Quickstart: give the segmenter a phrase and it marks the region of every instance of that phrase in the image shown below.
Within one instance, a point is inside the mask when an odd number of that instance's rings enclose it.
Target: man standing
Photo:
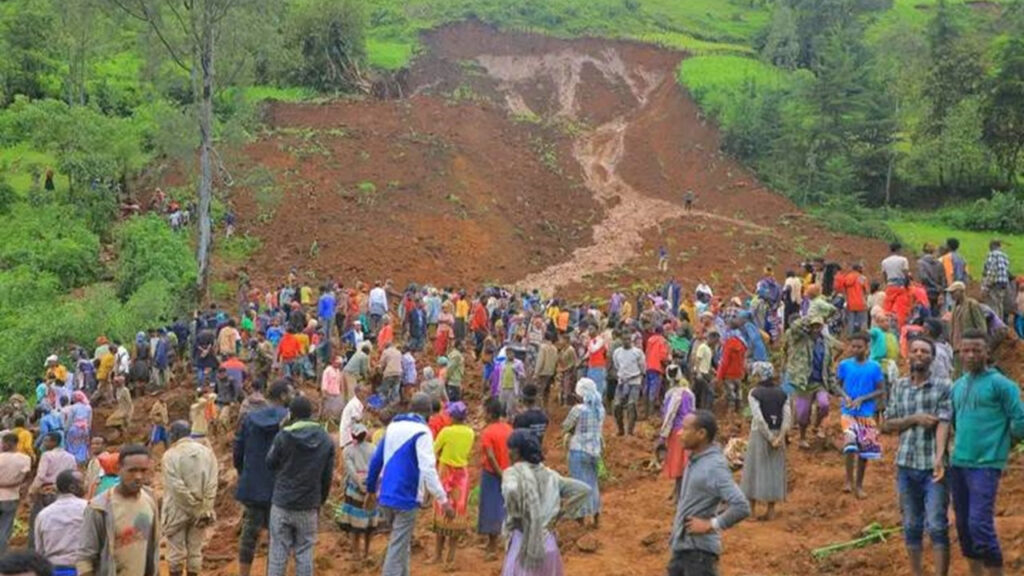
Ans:
[[[337,302],[335,294],[331,285],[326,283],[321,289],[317,308],[320,327],[322,331],[322,351],[324,360],[331,358],[331,340],[332,330],[337,314]]]
[[[1004,322],[1008,322],[1008,312],[1012,312],[1013,306],[1008,304],[1010,273],[1010,265],[1007,255],[1001,249],[1001,240],[992,240],[989,245],[990,251],[984,263],[981,287],[987,303],[995,313],[997,318]]]
[[[720,534],[749,516],[750,504],[734,481],[728,464],[719,446],[714,443],[718,428],[714,415],[710,411],[701,410],[685,416],[680,433],[683,445],[691,454],[679,494],[670,544],[672,555],[668,568],[668,576],[718,576],[717,564],[722,551]],[[726,509],[718,513],[724,503]]]
[[[446,373],[446,391],[450,401],[455,402],[461,401],[462,397],[462,384],[465,373],[465,361],[463,352],[465,347],[464,342],[458,341],[453,344],[448,354],[448,365]],[[404,371],[404,356],[403,358],[403,373]],[[557,357],[557,349],[555,353]]]
[[[936,247],[930,243],[925,243],[922,249],[923,254],[917,263],[917,280],[925,287],[929,302],[929,307],[933,315],[939,315],[938,300],[946,286],[944,269],[942,263],[935,257]]]
[[[368,310],[370,317],[370,335],[376,335],[381,323],[382,318],[387,314],[388,309],[387,296],[387,292],[382,286],[380,281],[376,281],[374,287],[370,290],[368,300]]]
[[[85,492],[82,474],[76,470],[66,470],[57,475],[55,484],[57,492],[56,500],[40,512],[33,527],[36,551],[54,565],[54,574],[73,574],[85,509],[88,503],[83,497]]]
[[[217,493],[219,469],[217,459],[211,448],[189,437],[190,427],[186,421],[177,421],[170,425],[169,438],[172,445],[162,457],[163,483],[162,531],[168,543],[167,556],[171,576],[182,576],[183,566],[187,576],[198,576],[202,569],[202,554],[207,529],[215,520],[214,505]]]
[[[723,341],[721,358],[716,375],[716,380],[721,383],[724,388],[727,410],[740,412],[742,400],[741,395],[741,384],[746,374],[747,343],[741,331],[744,322],[738,314],[729,320],[729,328],[726,332]]]
[[[426,419],[431,413],[432,403],[430,397],[422,393],[415,393],[411,400],[411,413],[396,416],[387,427],[383,440],[379,443],[370,463],[366,484],[368,496],[367,508],[372,509],[379,489],[379,502],[390,519],[392,527],[381,576],[409,576],[412,538],[417,515],[424,496],[423,488],[441,505],[447,518],[454,519],[455,511],[438,476],[432,438]]]
[[[29,489],[31,506],[28,526],[34,526],[35,520],[41,510],[56,500],[55,480],[58,475],[65,470],[77,470],[77,462],[74,456],[61,447],[61,432],[48,432],[44,438],[43,443],[43,452],[39,460],[36,475]],[[28,547],[34,549],[34,531],[29,530]]]
[[[535,363],[533,379],[541,394],[543,404],[546,408],[549,397],[550,389],[555,375],[558,357],[558,351],[553,341],[549,338],[545,337],[540,345]]]
[[[663,325],[656,325],[653,333],[647,340],[644,355],[646,363],[643,418],[647,418],[659,406],[663,389],[664,371],[671,358],[668,342],[663,334]]]
[[[347,399],[351,398],[357,385],[366,383],[368,377],[370,372],[370,357],[371,347],[369,343],[362,343],[349,359],[342,370],[343,395]]]
[[[845,326],[847,335],[866,330],[868,326],[867,298],[869,289],[867,278],[863,275],[863,266],[858,263],[854,263],[849,271],[836,279],[837,288],[843,295],[845,299]]]
[[[813,406],[817,405],[817,412],[813,427],[818,430],[819,437],[824,438],[824,432],[821,428],[821,424],[828,414],[830,402],[829,391],[833,389],[834,376],[832,351],[824,332],[824,320],[817,317],[807,317],[794,321],[786,334],[785,350],[786,360],[786,372],[790,385],[794,390],[794,407],[800,435],[799,446],[803,449],[809,449],[810,445],[806,438],[806,433],[812,419]]]
[[[390,404],[400,401],[400,388],[402,373],[402,354],[393,342],[389,342],[380,355],[380,362],[382,373],[381,394]]]
[[[890,255],[881,261],[881,267],[882,276],[885,283],[885,299],[883,305],[884,310],[889,313],[894,313],[897,307],[897,303],[905,296],[909,282],[909,263],[906,257],[901,256],[902,244],[895,242],[890,245]],[[905,318],[899,318],[900,327],[905,322]]]
[[[972,331],[987,333],[987,325],[985,314],[977,300],[966,296],[966,288],[963,282],[954,282],[947,289],[948,296],[952,301],[952,312],[950,330],[950,342],[955,353],[959,354],[963,335]]]
[[[339,429],[340,448],[343,449],[353,442],[352,431],[355,424],[362,422],[364,410],[364,403],[370,392],[370,388],[366,385],[359,384],[355,389],[355,392],[352,398],[345,406],[341,414]]]
[[[904,527],[904,537],[913,576],[923,576],[923,534],[926,527],[931,538],[936,576],[947,576],[950,559],[947,510],[949,505],[948,482],[945,476],[946,449],[952,410],[949,381],[931,377],[935,353],[933,341],[918,337],[909,344],[910,376],[898,380],[892,390],[886,411],[885,432],[899,432],[899,448],[896,456],[897,476]]]
[[[595,382],[600,396],[604,398],[605,391],[607,380],[607,362],[608,350],[607,343],[603,337],[598,332],[597,326],[591,325],[588,331],[589,339],[587,340],[585,357],[587,365],[587,377]]]
[[[20,491],[31,471],[32,463],[31,457],[19,451],[18,446],[19,439],[16,433],[7,432],[2,439],[2,452],[0,452],[0,555],[5,555],[20,501]]]
[[[853,335],[849,341],[850,357],[840,362],[837,368],[838,387],[843,397],[841,424],[844,434],[844,451],[846,464],[846,492],[852,492],[861,500],[867,495],[863,490],[863,482],[868,461],[881,459],[881,448],[875,416],[876,401],[884,396],[884,383],[885,377],[880,365],[868,358],[869,336],[862,332]]]
[[[639,399],[643,376],[646,369],[646,362],[644,353],[633,345],[633,339],[628,335],[622,341],[622,345],[613,353],[612,362],[617,372],[618,381],[613,402],[613,410],[619,437],[628,434],[632,435],[637,417],[637,403]]]
[[[238,480],[235,497],[244,507],[239,545],[239,576],[249,576],[261,531],[268,528],[275,474],[267,466],[267,454],[287,414],[285,406],[290,400],[291,389],[287,381],[281,380],[271,386],[267,396],[268,406],[249,413],[241,420],[233,446],[233,464],[238,474]]]
[[[119,484],[91,500],[85,510],[76,564],[78,576],[92,575],[103,576],[119,575],[157,576],[159,572],[160,512],[156,500],[144,486],[153,468],[151,458],[146,448],[140,445],[128,445],[121,448],[119,455]]]
[[[989,365],[989,349],[985,332],[969,331],[963,334],[960,350],[966,373],[954,384],[952,393],[953,425],[955,436],[950,472],[954,510],[961,549],[969,564],[972,576],[982,575],[999,576],[1003,574],[1003,558],[994,525],[995,506],[1000,478],[1006,465],[1010,449],[1014,442],[1024,439],[1024,407],[1021,402],[1019,386]]]
[[[694,385],[694,392],[698,409],[711,410],[714,402],[714,391],[712,384],[714,379],[713,364],[714,352],[717,348],[720,337],[718,332],[712,330],[702,336],[698,336],[698,342],[693,352],[692,369],[692,374]]]
[[[312,576],[320,508],[326,503],[330,490],[336,450],[325,430],[313,419],[313,408],[309,399],[298,395],[289,405],[289,423],[275,438],[266,459],[268,469],[276,473],[270,515],[270,550],[268,562],[268,576],[284,576],[289,557],[295,555],[295,576]]]

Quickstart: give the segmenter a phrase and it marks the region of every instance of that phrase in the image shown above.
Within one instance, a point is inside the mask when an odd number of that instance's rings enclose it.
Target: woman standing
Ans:
[[[91,434],[92,416],[92,409],[86,394],[80,390],[73,393],[73,402],[66,410],[67,425],[66,448],[75,458],[79,465],[85,464],[89,459],[89,447]]]
[[[665,447],[666,454],[662,472],[665,477],[674,480],[674,488],[669,500],[673,501],[678,497],[681,486],[683,474],[687,464],[688,459],[681,440],[680,433],[684,417],[695,410],[695,396],[690,389],[690,384],[682,375],[679,366],[673,364],[667,367],[666,372],[669,388],[665,395],[662,425],[658,444]]]
[[[557,542],[551,528],[560,517],[572,517],[586,502],[592,491],[585,483],[562,477],[556,472],[544,466],[541,444],[534,434],[526,430],[513,431],[508,441],[509,454],[513,465],[503,472],[501,489],[507,512],[505,523],[509,542],[501,576],[562,576],[563,566]]]
[[[598,529],[601,503],[598,481],[598,469],[603,447],[602,428],[605,412],[601,396],[594,381],[588,378],[582,378],[577,382],[575,393],[582,401],[572,408],[563,423],[562,428],[568,440],[569,452],[569,476],[590,486],[591,492],[590,497],[576,513],[577,520],[582,524],[587,516],[593,516],[593,527]]]
[[[498,399],[491,398],[486,401],[487,425],[481,433],[481,462],[482,468],[480,478],[479,509],[477,532],[487,537],[486,560],[497,560],[497,543],[505,518],[505,508],[501,490],[502,474],[510,465],[509,459],[508,440],[514,430],[504,417],[504,407]]]
[[[370,460],[375,450],[375,445],[367,441],[368,430],[362,423],[356,423],[351,428],[352,442],[343,449],[344,472],[344,496],[336,511],[336,522],[342,530],[349,533],[351,537],[352,559],[358,561],[368,557],[371,536],[377,525],[378,520],[377,511],[366,509],[366,480]],[[361,537],[364,545],[360,547]]]
[[[455,402],[447,405],[447,412],[452,421],[451,425],[445,427],[437,434],[434,447],[438,456],[440,480],[455,511],[455,517],[451,519],[447,518],[441,505],[435,502],[435,514],[432,529],[437,535],[434,562],[440,561],[444,550],[444,544],[448,543],[448,554],[445,563],[446,569],[454,569],[455,556],[458,538],[467,528],[467,512],[469,492],[469,474],[468,465],[475,437],[473,429],[466,425],[467,409],[463,402]]]
[[[742,475],[741,488],[751,503],[751,515],[755,514],[757,501],[767,502],[767,510],[758,520],[771,520],[774,516],[775,503],[786,500],[786,469],[785,440],[792,421],[791,408],[784,390],[775,386],[773,365],[766,362],[755,362],[751,369],[751,377],[757,384],[747,397],[752,415],[752,423]]]

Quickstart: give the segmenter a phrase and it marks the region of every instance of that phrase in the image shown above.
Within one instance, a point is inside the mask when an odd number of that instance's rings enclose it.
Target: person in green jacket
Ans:
[[[1024,439],[1024,406],[1021,401],[1019,386],[989,365],[989,350],[987,334],[979,329],[963,333],[960,350],[966,372],[954,385],[952,392],[953,426],[955,433],[955,442],[952,454],[950,472],[954,508],[962,553],[967,558],[972,576],[1003,575],[1003,558],[995,529],[994,514],[999,482],[1013,443]]]

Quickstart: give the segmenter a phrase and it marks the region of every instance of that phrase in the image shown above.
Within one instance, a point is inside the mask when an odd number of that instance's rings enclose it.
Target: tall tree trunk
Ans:
[[[209,3],[207,3],[206,13],[201,16],[202,22],[200,56],[200,69],[202,83],[199,116],[201,142],[200,159],[200,178],[198,191],[199,199],[199,237],[197,258],[198,264],[197,295],[200,300],[206,296],[208,286],[210,255],[212,248],[212,233],[211,210],[213,187],[212,148],[213,126],[213,106],[214,60],[213,55],[214,45],[214,34],[212,18],[209,12]]]
[[[885,204],[886,208],[890,207],[891,201],[891,185],[893,170],[895,155],[891,150],[890,153],[886,174],[885,187]]]

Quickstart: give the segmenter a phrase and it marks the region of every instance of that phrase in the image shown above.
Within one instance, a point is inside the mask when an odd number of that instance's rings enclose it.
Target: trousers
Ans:
[[[270,511],[270,546],[267,576],[284,576],[289,558],[294,554],[295,560],[295,576],[313,576],[314,547],[316,543],[319,511],[315,509],[309,510],[289,510],[273,505]]]
[[[418,507],[411,510],[403,510],[384,508],[384,513],[390,521],[391,531],[381,574],[383,576],[410,576],[410,563],[412,539],[418,512]]]

